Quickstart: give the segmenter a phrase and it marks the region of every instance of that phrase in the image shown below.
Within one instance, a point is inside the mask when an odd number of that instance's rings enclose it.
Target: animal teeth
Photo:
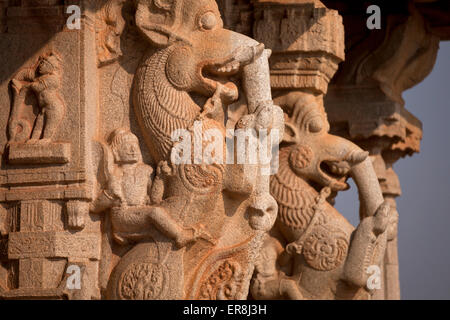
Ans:
[[[343,175],[347,174],[348,170],[346,168],[342,168],[334,164],[333,163],[330,167],[331,172],[338,175]]]

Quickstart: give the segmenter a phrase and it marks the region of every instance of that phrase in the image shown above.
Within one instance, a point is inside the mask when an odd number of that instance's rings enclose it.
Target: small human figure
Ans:
[[[255,264],[255,273],[251,282],[250,290],[254,299],[259,300],[287,299],[292,300],[305,300],[297,285],[296,281],[292,278],[285,275],[280,269],[289,263],[290,258],[289,255],[284,252],[280,243],[274,238],[268,237],[267,235],[263,245],[258,259]]]
[[[30,88],[37,96],[40,110],[37,116],[31,138],[27,143],[48,143],[53,140],[65,114],[65,104],[59,93],[61,82],[61,60],[54,52],[41,57],[38,63],[37,67],[28,68],[20,71],[12,80],[12,84],[15,89],[19,91],[25,88]]]
[[[154,172],[152,167],[143,163],[138,138],[128,130],[121,128],[114,131],[111,136],[109,146],[103,145],[104,153],[104,172],[107,182],[99,197],[91,204],[91,212],[100,212],[110,208],[113,231],[113,236],[118,243],[125,244],[129,241],[138,241],[149,235],[149,229],[153,226],[168,237],[174,240],[177,247],[184,247],[189,243],[201,239],[210,240],[210,236],[206,233],[201,225],[186,228],[178,224],[164,208],[152,204],[148,195],[151,191]]]

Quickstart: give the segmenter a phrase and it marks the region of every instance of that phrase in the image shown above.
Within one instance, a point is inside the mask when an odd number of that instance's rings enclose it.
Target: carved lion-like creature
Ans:
[[[112,223],[117,235],[128,243],[133,240],[138,243],[122,256],[113,269],[108,282],[107,298],[114,299],[244,299],[247,295],[253,267],[263,234],[274,225],[278,205],[269,192],[269,177],[261,177],[259,165],[229,164],[222,161],[215,163],[197,162],[188,154],[186,163],[178,163],[171,157],[179,141],[173,137],[182,130],[192,142],[198,134],[203,144],[206,129],[219,131],[220,141],[225,143],[228,107],[241,96],[246,108],[237,126],[249,129],[283,130],[283,111],[272,103],[268,58],[271,53],[262,44],[243,35],[224,29],[216,2],[212,0],[135,0],[135,19],[137,28],[148,43],[148,48],[136,71],[133,87],[133,107],[141,132],[153,161],[158,167],[154,184],[159,187],[151,189],[149,196],[151,204],[138,207],[133,211],[122,206],[112,213],[124,217],[120,223]],[[180,246],[178,232],[164,232],[168,230],[187,230],[193,226],[200,226],[202,237],[195,234]],[[143,228],[145,236],[138,239],[126,230],[139,230]],[[110,179],[112,186],[119,200],[125,193]],[[200,132],[195,132],[195,121],[202,123]],[[139,174],[130,174],[136,180],[143,179]],[[127,193],[137,188],[129,183]],[[153,223],[148,223],[150,217]]]
[[[367,271],[370,266],[381,266],[387,239],[387,226],[395,222],[395,216],[391,214],[389,206],[383,201],[380,189],[368,154],[346,139],[328,134],[329,126],[320,97],[301,92],[293,92],[274,100],[285,110],[287,120],[284,140],[280,153],[280,170],[271,178],[270,191],[277,201],[279,209],[276,226],[271,235],[267,237],[261,257],[257,264],[252,284],[252,293],[255,298],[262,299],[287,298],[292,299],[365,299],[370,297],[371,291],[367,284],[370,275]],[[362,221],[356,229],[327,201],[331,195],[348,188],[346,180],[350,174],[355,180],[359,189],[362,213]]]

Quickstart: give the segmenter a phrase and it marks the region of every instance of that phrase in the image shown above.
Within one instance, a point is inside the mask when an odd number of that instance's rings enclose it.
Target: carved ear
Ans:
[[[298,129],[288,121],[285,121],[285,127],[283,139],[282,141],[288,143],[293,143],[295,144],[300,142],[299,137]]]
[[[145,36],[157,47],[167,47],[177,40],[184,40],[175,31],[179,17],[178,10],[181,4],[181,0],[137,0],[136,13],[136,25]]]

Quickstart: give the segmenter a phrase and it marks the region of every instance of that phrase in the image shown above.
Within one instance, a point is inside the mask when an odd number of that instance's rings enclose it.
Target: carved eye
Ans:
[[[309,132],[314,133],[318,133],[322,131],[323,129],[323,122],[321,118],[317,117],[316,117],[311,120],[310,120],[308,124],[308,128]]]
[[[217,18],[215,14],[213,12],[209,11],[202,15],[200,19],[199,20],[200,27],[205,30],[212,30],[217,24]]]

